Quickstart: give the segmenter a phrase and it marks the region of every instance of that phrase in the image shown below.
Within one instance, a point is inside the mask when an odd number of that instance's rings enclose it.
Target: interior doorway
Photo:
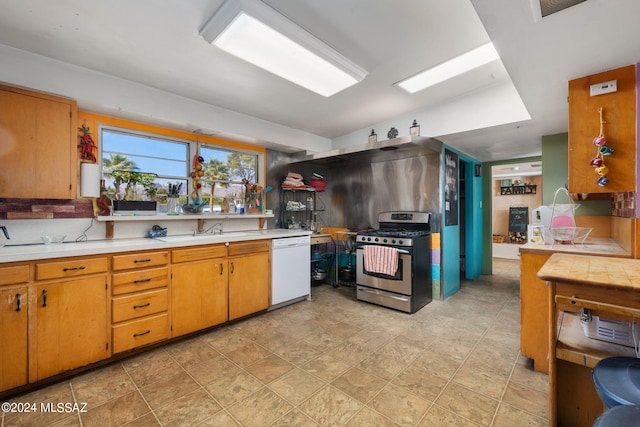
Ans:
[[[491,214],[492,220],[492,258],[519,259],[519,247],[529,241],[528,224],[532,222],[530,216],[534,209],[540,206],[542,201],[542,164],[540,160],[535,162],[515,163],[492,166],[492,210]],[[515,216],[514,212],[518,213],[527,212],[527,218],[519,218],[525,222],[522,227],[512,227]]]

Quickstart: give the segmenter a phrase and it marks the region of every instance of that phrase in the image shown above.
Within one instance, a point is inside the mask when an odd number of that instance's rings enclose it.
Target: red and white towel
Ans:
[[[396,274],[398,267],[398,261],[399,253],[396,248],[374,245],[367,245],[363,247],[364,266],[366,271],[370,272],[383,274],[393,276]]]

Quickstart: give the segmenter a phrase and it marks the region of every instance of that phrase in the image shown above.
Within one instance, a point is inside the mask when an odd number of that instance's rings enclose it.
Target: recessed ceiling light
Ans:
[[[411,77],[395,84],[410,93],[414,93],[442,82],[496,60],[500,58],[492,43],[490,42],[470,51]]]
[[[319,94],[328,97],[349,87],[363,80],[367,72],[315,37],[267,5],[258,0],[226,0],[199,32],[202,37],[219,48],[259,67]]]

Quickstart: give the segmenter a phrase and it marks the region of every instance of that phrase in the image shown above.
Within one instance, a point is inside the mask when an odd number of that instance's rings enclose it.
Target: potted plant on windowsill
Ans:
[[[115,199],[113,203],[114,212],[121,211],[144,213],[155,213],[157,203],[153,199],[157,191],[154,181],[156,176],[155,174],[133,171],[122,171],[118,170],[110,173],[114,180],[114,186],[116,190]],[[138,196],[136,190],[138,185],[143,186],[145,193],[153,200],[137,200]],[[122,199],[123,195],[119,192],[121,183],[126,183],[124,199]]]

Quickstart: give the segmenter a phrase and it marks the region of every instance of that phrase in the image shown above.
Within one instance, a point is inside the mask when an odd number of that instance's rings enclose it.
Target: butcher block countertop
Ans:
[[[551,256],[538,273],[538,277],[543,280],[553,282],[565,282],[590,285],[597,285],[601,287],[624,290],[640,290],[640,260],[597,256],[556,253]]]
[[[613,239],[609,237],[591,237],[583,244],[550,244],[528,243],[521,246],[519,250],[520,253],[544,254],[557,253],[568,253],[625,258],[631,258],[632,254],[628,251],[624,249]]]

